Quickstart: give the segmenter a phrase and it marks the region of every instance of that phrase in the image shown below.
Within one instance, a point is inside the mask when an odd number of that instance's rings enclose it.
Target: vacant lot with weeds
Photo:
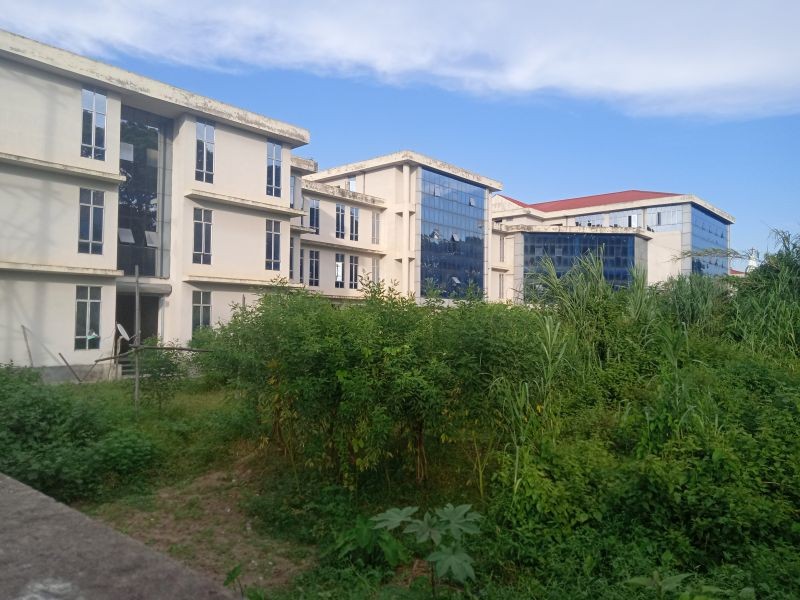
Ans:
[[[23,371],[0,371],[0,469],[86,511],[223,580],[249,598],[688,598],[798,598],[800,587],[800,239],[785,234],[778,250],[744,280],[685,277],[651,289],[639,274],[630,289],[614,290],[603,280],[600,263],[588,258],[560,280],[548,269],[529,281],[530,306],[506,306],[469,300],[447,307],[434,298],[422,306],[379,285],[367,284],[364,302],[344,306],[295,290],[278,290],[235,314],[230,323],[199,334],[194,342],[214,351],[197,357],[203,380],[177,383],[175,396],[161,394],[136,412],[130,405],[127,383],[44,388]]]

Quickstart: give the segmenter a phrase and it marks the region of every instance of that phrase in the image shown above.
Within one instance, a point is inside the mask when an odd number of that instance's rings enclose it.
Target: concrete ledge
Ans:
[[[123,270],[94,268],[72,266],[56,265],[48,265],[29,263],[20,263],[5,261],[0,261],[0,270],[15,271],[52,273],[68,275],[79,275],[103,277],[118,277],[123,275]]]
[[[301,237],[301,247],[310,246],[315,246],[343,251],[353,254],[359,254],[381,256],[385,256],[386,252],[382,250],[373,248],[367,248],[356,245],[358,242],[338,242],[326,241],[319,239],[317,235],[312,235],[308,237],[304,236]]]
[[[277,214],[288,215],[293,217],[305,215],[304,211],[260,200],[256,200],[225,195],[207,191],[195,189],[192,189],[186,192],[185,196],[190,199],[217,203],[235,206]]]
[[[112,173],[70,165],[37,159],[35,158],[0,152],[0,163],[36,170],[79,177],[112,184],[118,184],[125,181],[125,178],[117,173]]]
[[[351,203],[360,204],[379,209],[384,209],[385,201],[381,198],[348,190],[343,188],[305,179],[302,180],[302,188],[304,192],[311,192],[315,194],[326,196],[330,198],[346,200]]]
[[[63,600],[151,600],[206,599],[233,600],[233,595],[200,574],[145,546],[7,476],[0,475],[0,598],[12,600],[54,599]]]

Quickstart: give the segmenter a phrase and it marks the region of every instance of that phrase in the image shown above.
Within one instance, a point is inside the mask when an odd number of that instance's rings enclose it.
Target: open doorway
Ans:
[[[142,341],[158,335],[160,296],[140,294],[140,312],[141,318],[140,322]],[[132,338],[135,334],[135,293],[118,292],[116,306],[116,322],[121,324]],[[120,353],[125,352],[130,348],[129,342],[120,338]]]

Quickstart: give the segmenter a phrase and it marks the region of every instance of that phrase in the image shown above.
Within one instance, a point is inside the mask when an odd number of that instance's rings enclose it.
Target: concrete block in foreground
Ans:
[[[0,600],[150,600],[211,599],[230,600],[234,597],[204,576],[151,549],[7,476],[0,474]]]

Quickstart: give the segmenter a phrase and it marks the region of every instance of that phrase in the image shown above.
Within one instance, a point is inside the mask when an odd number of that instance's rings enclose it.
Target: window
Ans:
[[[500,236],[499,239],[499,261],[501,262],[505,262],[505,236]]]
[[[345,235],[345,209],[344,205],[340,204],[336,204],[335,210],[336,212],[336,227],[335,236],[340,239],[344,239]]]
[[[376,211],[372,213],[372,236],[371,240],[373,244],[380,244],[380,213]]]
[[[320,207],[318,199],[309,199],[309,226],[313,229],[315,234],[319,234],[320,228]]]
[[[281,197],[281,158],[282,144],[268,140],[267,147],[267,181],[266,192],[268,196]]]
[[[299,255],[299,282],[302,283],[304,282],[304,268],[305,254],[305,250],[301,248]]]
[[[292,175],[290,178],[290,199],[289,204],[290,208],[295,208],[295,200],[296,180],[296,176]]]
[[[344,288],[344,254],[340,253],[336,253],[335,258],[335,288]]]
[[[359,225],[359,208],[355,207],[350,207],[350,241],[358,241]]]
[[[266,255],[265,268],[268,270],[280,271],[280,221],[268,219],[266,221]]]
[[[319,286],[319,264],[320,266],[319,251],[317,250],[309,250],[309,286]]]
[[[352,256],[351,254],[349,261],[349,289],[358,289],[358,263],[359,259],[358,256]]]
[[[202,327],[211,327],[211,291],[192,291],[192,330],[194,331]]]
[[[101,286],[76,286],[76,312],[74,350],[98,349],[100,344],[100,316]]]
[[[294,279],[294,268],[295,246],[295,238],[290,236],[289,244],[290,258],[289,256],[290,261],[289,266],[289,279],[292,280]]]
[[[203,181],[207,183],[213,183],[214,169],[215,127],[213,123],[198,119],[196,125],[196,160],[195,179],[198,181]]]
[[[104,192],[80,188],[79,196],[79,240],[78,253],[102,254],[103,248]]]
[[[193,208],[194,230],[193,263],[200,264],[211,264],[211,240],[212,218],[212,209]]]
[[[352,192],[356,192],[357,191],[356,186],[356,178],[355,176],[351,176],[349,177],[348,178],[348,190]]]
[[[498,296],[501,300],[505,298],[504,273],[499,273],[498,280]]]
[[[84,88],[82,92],[82,133],[81,156],[101,160],[105,160],[105,145],[106,111],[107,102],[106,95],[102,92]]]
[[[371,261],[372,265],[372,282],[376,282],[380,281],[380,259],[377,257],[372,257]]]

